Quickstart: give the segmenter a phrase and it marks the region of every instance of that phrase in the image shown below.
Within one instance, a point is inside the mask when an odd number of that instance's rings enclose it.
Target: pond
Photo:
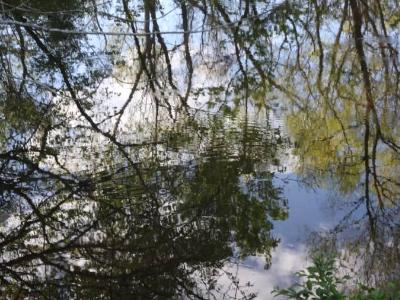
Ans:
[[[3,0],[0,6],[0,265],[0,299],[288,299],[271,293],[278,287],[288,287],[297,282],[296,272],[310,266],[316,256],[333,257],[338,277],[349,278],[340,288],[352,294],[362,284],[368,287],[384,289],[391,284],[400,282],[400,102],[399,39],[400,7],[397,1],[266,1],[250,0],[218,1],[200,0],[131,1],[127,0],[91,1]]]

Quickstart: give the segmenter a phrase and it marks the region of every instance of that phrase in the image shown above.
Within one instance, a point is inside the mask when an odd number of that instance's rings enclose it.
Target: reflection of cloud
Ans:
[[[241,262],[237,270],[237,266],[234,264],[230,265],[225,268],[228,272],[237,273],[240,284],[242,286],[249,282],[253,285],[242,289],[248,293],[257,293],[257,299],[280,299],[278,298],[274,298],[271,292],[276,286],[282,287],[286,287],[293,283],[294,277],[294,273],[306,267],[308,263],[306,259],[307,255],[307,248],[303,245],[296,247],[294,247],[289,244],[282,243],[272,252],[272,264],[269,270],[264,270],[265,261],[265,257],[253,256],[248,258]],[[220,283],[226,288],[230,283],[228,277],[222,277]],[[232,289],[231,294],[235,295],[235,289]]]

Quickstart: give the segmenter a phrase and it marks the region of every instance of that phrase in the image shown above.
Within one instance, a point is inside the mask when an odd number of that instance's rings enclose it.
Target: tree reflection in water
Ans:
[[[224,272],[223,265],[233,257],[241,258],[254,254],[265,255],[269,267],[271,251],[279,242],[271,233],[273,220],[287,219],[287,202],[273,183],[274,171],[291,144],[271,122],[253,120],[254,115],[268,115],[277,101],[287,107],[286,128],[295,146],[293,151],[298,161],[296,176],[318,186],[352,196],[355,211],[363,207],[364,216],[358,219],[352,212],[330,234],[339,250],[349,249],[351,258],[362,256],[365,279],[371,284],[398,278],[399,236],[399,139],[398,124],[399,74],[398,63],[399,9],[397,1],[260,1],[256,0],[222,1],[140,1],[116,0],[107,2],[70,0],[61,2],[39,0],[28,1],[0,1],[1,18],[0,73],[0,148],[1,228],[0,233],[2,294],[6,297],[151,299],[174,298],[221,298],[217,279]],[[361,223],[359,230],[348,228]]]
[[[269,129],[234,120],[228,126],[218,116],[210,118],[210,123],[194,144],[191,136],[181,137],[182,131],[170,131],[162,133],[170,139],[166,144],[143,147],[143,161],[135,163],[114,157],[103,171],[72,173],[55,173],[23,156],[30,154],[20,148],[11,149],[3,159],[3,180],[7,185],[2,194],[3,207],[9,206],[8,217],[3,223],[2,236],[4,292],[10,294],[88,298],[100,297],[122,298],[175,297],[182,295],[200,297],[218,292],[216,281],[221,274],[224,265],[237,249],[242,257],[253,254],[270,255],[270,251],[279,241],[271,235],[271,219],[286,219],[286,202],[272,184],[273,174],[267,167],[274,162],[278,148],[274,137],[269,135]],[[201,150],[187,151],[187,146]],[[188,144],[178,142],[177,135]]]

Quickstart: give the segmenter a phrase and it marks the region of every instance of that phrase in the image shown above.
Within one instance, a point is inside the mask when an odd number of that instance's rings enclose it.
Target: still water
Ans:
[[[6,1],[0,2],[0,299],[278,299],[271,292],[277,287],[288,287],[298,280],[294,273],[310,265],[314,256],[335,257],[339,276],[351,275],[344,288],[350,291],[360,283],[373,287],[400,280],[400,209],[399,54],[399,7],[397,1],[280,1],[76,1]]]

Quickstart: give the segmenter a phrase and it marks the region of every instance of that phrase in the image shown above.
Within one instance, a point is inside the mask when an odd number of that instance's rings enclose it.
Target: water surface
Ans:
[[[351,274],[346,288],[350,289],[361,283],[374,287],[399,279],[399,188],[400,184],[399,87],[399,8],[397,2],[319,1],[113,1],[6,1],[0,5],[0,264],[1,298],[22,299],[273,299],[271,292],[276,286],[288,286],[296,281],[295,272],[309,265],[313,256],[319,253],[336,256],[341,275]]]

